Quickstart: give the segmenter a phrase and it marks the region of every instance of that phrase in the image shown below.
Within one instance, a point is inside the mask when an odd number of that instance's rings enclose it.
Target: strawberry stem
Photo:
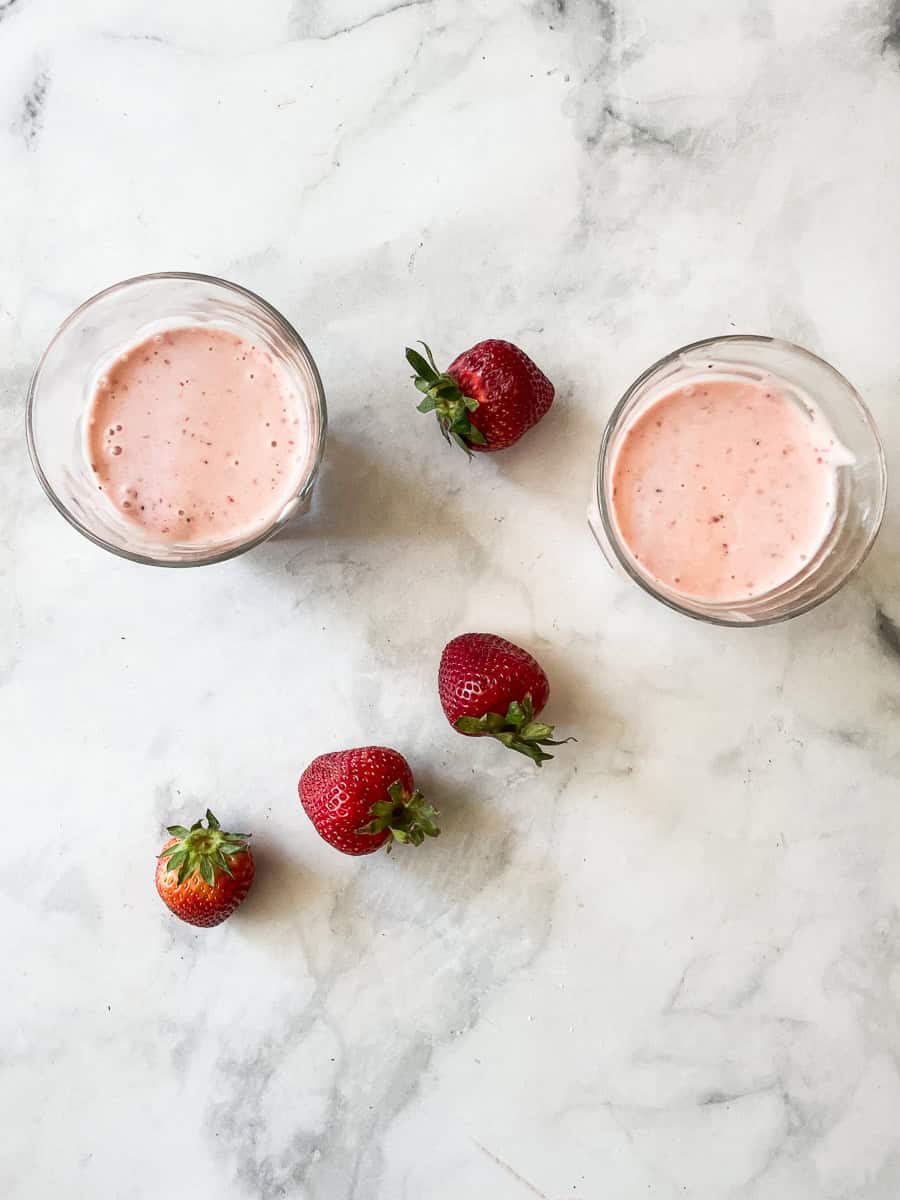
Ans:
[[[405,352],[407,361],[416,373],[413,377],[415,387],[424,395],[417,407],[418,411],[424,413],[435,412],[443,436],[448,443],[453,441],[471,458],[470,445],[486,445],[486,439],[480,430],[470,421],[469,414],[478,408],[478,401],[463,394],[457,382],[449,374],[439,372],[429,346],[421,341],[426,357],[408,346]]]
[[[250,834],[230,833],[221,830],[220,823],[208,809],[206,814],[207,828],[203,827],[203,819],[196,822],[188,829],[180,825],[168,826],[167,830],[177,840],[162,851],[158,858],[164,859],[167,870],[178,870],[178,886],[182,884],[197,871],[210,887],[214,886],[217,871],[233,877],[229,859],[236,854],[248,851],[247,841]]]
[[[479,717],[459,717],[454,726],[460,733],[492,736],[509,749],[524,755],[532,760],[538,768],[555,756],[542,751],[541,746],[557,746],[577,739],[571,738],[553,740],[554,727],[535,720],[531,693],[526,693],[521,702],[512,701],[505,715],[489,712]]]
[[[402,783],[398,780],[388,788],[388,799],[376,802],[370,808],[371,821],[355,831],[362,835],[376,835],[388,830],[387,851],[391,851],[394,841],[415,846],[421,845],[426,837],[438,837],[440,830],[434,820],[440,815],[435,808],[426,802],[422,793],[417,789],[410,794],[404,790]]]

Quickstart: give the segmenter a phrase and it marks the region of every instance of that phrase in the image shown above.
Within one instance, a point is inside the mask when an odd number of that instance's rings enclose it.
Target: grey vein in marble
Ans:
[[[875,614],[876,620],[876,626],[879,638],[886,651],[895,656],[900,656],[900,627],[882,609],[877,609]]]
[[[888,16],[888,27],[882,43],[882,50],[885,52],[889,50],[900,53],[900,0],[891,0]]]
[[[44,107],[47,101],[50,80],[47,70],[40,70],[36,75],[22,103],[21,112],[15,124],[29,149],[33,149],[43,126],[44,118]]]
[[[324,32],[318,31],[322,5],[311,5],[304,0],[298,0],[294,20],[300,38],[311,38],[318,41],[329,41],[352,33],[403,10],[431,5],[435,0],[403,0],[399,2],[366,14],[357,21],[341,26],[328,29]],[[329,6],[324,6],[326,13]]]

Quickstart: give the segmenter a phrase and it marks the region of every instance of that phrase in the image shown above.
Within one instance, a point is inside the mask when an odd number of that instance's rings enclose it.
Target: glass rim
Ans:
[[[619,564],[629,578],[650,596],[670,609],[695,620],[722,627],[737,628],[753,628],[776,624],[807,613],[832,597],[857,573],[865,561],[879,533],[884,517],[887,498],[887,471],[883,444],[876,424],[865,402],[848,379],[829,362],[798,344],[774,336],[755,334],[723,334],[686,344],[671,351],[648,366],[629,386],[615,405],[605,425],[599,450],[594,484],[595,498],[605,534]],[[838,379],[855,405],[873,439],[877,454],[880,484],[878,510],[865,541],[854,562],[828,587],[780,613],[769,616],[739,618],[716,614],[715,607],[734,608],[729,602],[706,602],[703,610],[691,607],[689,601],[682,603],[656,588],[650,580],[637,570],[625,550],[606,501],[603,485],[607,477],[609,445],[627,405],[643,385],[656,373],[684,354],[730,342],[775,344],[824,367]]]
[[[314,386],[314,401],[321,416],[310,467],[294,500],[301,500],[308,495],[318,475],[324,453],[327,430],[327,411],[324,387],[318,368],[304,340],[282,313],[262,297],[244,286],[214,275],[185,271],[162,271],[136,275],[112,284],[93,294],[72,310],[56,329],[36,364],[27,389],[25,414],[27,446],[31,463],[39,482],[51,504],[70,525],[95,545],[119,557],[138,564],[169,568],[186,568],[210,565],[230,560],[262,544],[281,528],[290,517],[282,520],[280,514],[264,530],[233,546],[201,556],[184,560],[167,560],[114,545],[92,531],[71,511],[52,486],[42,466],[34,435],[34,404],[43,368],[50,353],[75,320],[99,300],[136,284],[167,280],[190,280],[214,285],[235,293],[257,305],[274,320],[288,340],[294,344],[311,374]]]

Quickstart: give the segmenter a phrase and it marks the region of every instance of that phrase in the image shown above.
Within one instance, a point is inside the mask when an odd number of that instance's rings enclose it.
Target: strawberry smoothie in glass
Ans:
[[[99,294],[73,313],[50,344],[33,377],[28,406],[29,444],[37,473],[54,505],[84,534],[109,550],[141,562],[174,566],[197,565],[231,557],[263,541],[307,505],[324,446],[325,408],[321,381],[305,345],[284,318],[253,293],[222,280],[187,274],[165,274],[132,279]]]
[[[769,338],[727,337],[686,347],[651,368],[628,391],[609,422],[602,447],[592,525],[610,562],[656,597],[690,615],[723,624],[767,623],[797,614],[831,595],[860,564],[878,531],[885,500],[885,470],[880,443],[868,413],[849,383],[826,363],[798,347]]]
[[[302,424],[302,411],[289,379],[269,352],[233,332],[217,328],[186,326],[155,334],[118,356],[95,385],[85,424],[85,450],[99,490],[120,515],[160,542],[198,544],[251,538],[272,523],[296,492],[307,468],[307,430]]]

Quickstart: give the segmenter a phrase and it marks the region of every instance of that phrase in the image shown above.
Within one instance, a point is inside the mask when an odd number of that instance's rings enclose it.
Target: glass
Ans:
[[[28,446],[34,468],[49,499],[66,520],[97,545],[134,562],[173,567],[197,566],[227,560],[265,541],[294,516],[307,510],[324,450],[327,420],[323,385],[313,359],[298,333],[271,305],[247,289],[221,279],[193,273],[167,272],[136,277],[111,286],[83,303],[60,326],[37,365],[28,390],[26,419]],[[127,521],[96,491],[83,445],[83,423],[96,383],[113,358],[145,338],[178,326],[208,326],[228,330],[264,346],[286,375],[304,406],[308,425],[307,468],[296,492],[267,527],[247,538],[193,544],[161,542],[135,524]]]
[[[773,338],[750,335],[734,335],[705,340],[678,349],[649,368],[631,385],[615,408],[603,433],[588,521],[600,547],[613,569],[671,608],[692,617],[719,625],[764,625],[797,616],[829,598],[855,573],[869,552],[880,527],[886,502],[886,470],[882,445],[871,416],[853,386],[828,363],[796,345]],[[619,535],[611,503],[612,467],[624,433],[641,413],[672,389],[698,381],[712,366],[718,378],[759,381],[774,377],[788,390],[807,394],[823,412],[852,461],[837,467],[836,517],[820,548],[797,574],[769,591],[745,600],[708,602],[685,596],[646,574]]]

